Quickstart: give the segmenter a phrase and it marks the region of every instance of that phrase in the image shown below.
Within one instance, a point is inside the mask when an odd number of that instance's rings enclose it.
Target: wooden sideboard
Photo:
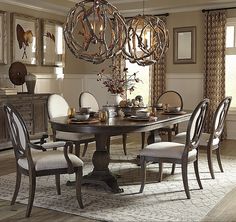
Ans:
[[[29,133],[35,137],[40,137],[43,133],[47,133],[48,127],[47,104],[47,99],[50,94],[26,94],[22,94],[12,95],[0,95],[0,150],[11,147],[11,143],[9,139],[9,135],[7,129],[6,121],[3,110],[3,104],[6,103],[12,104],[21,114],[26,124]]]

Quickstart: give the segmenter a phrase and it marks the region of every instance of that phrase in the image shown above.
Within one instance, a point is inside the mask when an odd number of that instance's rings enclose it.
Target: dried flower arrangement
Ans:
[[[137,72],[133,73],[133,74],[128,76],[127,74],[128,72],[128,68],[124,68],[123,71],[123,73],[120,73],[119,68],[118,68],[115,66],[111,66],[112,70],[112,74],[110,75],[105,75],[104,73],[105,69],[102,69],[100,73],[97,74],[97,81],[101,81],[104,86],[107,87],[108,92],[109,92],[112,94],[117,94],[124,95],[127,90],[131,91],[130,92],[130,93],[134,91],[136,82],[137,83],[142,82],[142,80],[136,77]]]

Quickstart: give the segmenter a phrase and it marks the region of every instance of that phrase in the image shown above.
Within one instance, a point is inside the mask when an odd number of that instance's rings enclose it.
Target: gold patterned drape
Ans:
[[[150,101],[152,106],[155,105],[156,105],[157,99],[166,89],[166,54],[162,54],[164,55],[154,64],[152,68],[151,79],[150,84],[151,82],[151,93],[150,91],[151,97],[151,101]],[[166,25],[167,20],[168,19],[164,16],[162,17],[160,17]]]
[[[226,33],[225,29],[226,23],[226,10],[220,11],[207,11],[205,14],[205,59],[204,82],[204,96],[210,99],[209,112],[206,120],[205,129],[206,132],[209,132],[211,128],[211,125],[214,113],[218,105],[225,96],[225,37]]]

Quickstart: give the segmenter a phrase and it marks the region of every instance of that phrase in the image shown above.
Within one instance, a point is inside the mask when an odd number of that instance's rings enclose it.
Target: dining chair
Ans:
[[[55,175],[56,182],[57,194],[59,195],[61,194],[60,183],[60,174],[67,174],[76,173],[76,195],[80,208],[83,208],[81,193],[81,184],[82,178],[83,162],[80,158],[73,154],[67,152],[74,145],[70,142],[61,142],[63,141],[45,143],[41,145],[31,143],[27,129],[22,117],[12,105],[6,104],[4,106],[4,110],[7,121],[8,130],[14,151],[16,164],[16,183],[14,192],[13,197],[11,201],[11,205],[15,204],[19,191],[20,187],[22,174],[29,176],[29,196],[27,208],[26,213],[26,217],[30,216],[33,205],[35,195],[36,183],[36,177],[52,175]],[[52,150],[59,147],[63,148],[63,151],[58,150]]]
[[[177,91],[169,90],[170,91],[166,91],[160,95],[157,99],[157,104],[162,104],[162,108],[163,107],[168,104],[169,106],[176,107],[180,107],[180,110],[184,109],[183,108],[183,100],[181,96]],[[178,124],[174,124],[173,126],[165,127],[160,129],[159,131],[162,132],[167,132],[168,136],[168,141],[171,141],[172,139],[172,133],[173,131],[176,135],[178,132]]]
[[[140,155],[141,173],[142,181],[140,189],[140,192],[143,192],[146,180],[146,162],[159,162],[159,183],[162,179],[163,163],[181,164],[182,174],[182,178],[186,195],[188,199],[190,199],[190,195],[188,183],[188,174],[187,176],[188,168],[188,164],[193,162],[194,166],[195,175],[200,189],[202,189],[202,185],[200,179],[198,167],[198,150],[199,142],[207,112],[209,101],[208,99],[205,99],[199,103],[193,112],[188,123],[186,138],[185,144],[173,142],[159,142],[148,145],[144,149],[140,151]]]
[[[229,108],[231,103],[232,97],[225,97],[219,104],[215,112],[212,123],[212,127],[210,131],[210,133],[202,133],[202,135],[200,139],[200,147],[201,147],[207,150],[207,157],[209,170],[211,175],[212,179],[215,179],[212,160],[212,153],[214,149],[216,151],[217,161],[221,172],[223,172],[223,169],[221,161],[220,153],[221,141],[221,137],[224,129],[225,121]],[[184,143],[186,140],[186,132],[181,132],[174,137],[173,141],[181,143]]]
[[[98,102],[96,98],[91,92],[85,91],[81,93],[79,97],[79,107],[91,107],[91,110],[94,112],[98,112],[100,108]],[[123,148],[124,154],[127,155],[126,145],[127,141],[127,134],[122,134],[122,138]],[[110,138],[109,136],[107,143],[107,149],[110,154]],[[82,156],[84,156],[86,152],[87,148],[85,148],[83,153]]]
[[[70,132],[56,131],[52,129],[53,133],[53,137],[54,141],[71,141],[74,143],[75,147],[75,152],[77,156],[80,156],[80,148],[81,144],[84,144],[84,150],[87,150],[88,144],[90,142],[96,141],[95,140],[95,138],[93,134],[75,133]],[[67,116],[68,114],[69,106],[66,100],[60,95],[56,94],[53,94],[49,96],[47,103],[47,107],[49,119],[50,119],[62,116]]]

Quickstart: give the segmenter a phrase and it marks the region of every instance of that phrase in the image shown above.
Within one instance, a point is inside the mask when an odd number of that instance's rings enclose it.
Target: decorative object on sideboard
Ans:
[[[83,60],[97,64],[101,63],[105,60],[111,58],[121,52],[126,42],[127,31],[124,19],[120,14],[116,7],[112,5],[105,0],[85,0],[76,4],[68,13],[64,29],[64,37],[67,44],[74,56]]]
[[[27,71],[26,67],[23,63],[19,62],[15,62],[13,63],[12,63],[9,69],[9,78],[12,84],[13,82],[13,84],[18,86],[22,85],[22,93],[23,91],[23,85],[25,82],[25,76],[27,75]]]
[[[32,73],[28,73],[25,77],[25,81],[28,93],[33,94],[34,94],[34,93],[36,82],[37,77],[33,74]]]

